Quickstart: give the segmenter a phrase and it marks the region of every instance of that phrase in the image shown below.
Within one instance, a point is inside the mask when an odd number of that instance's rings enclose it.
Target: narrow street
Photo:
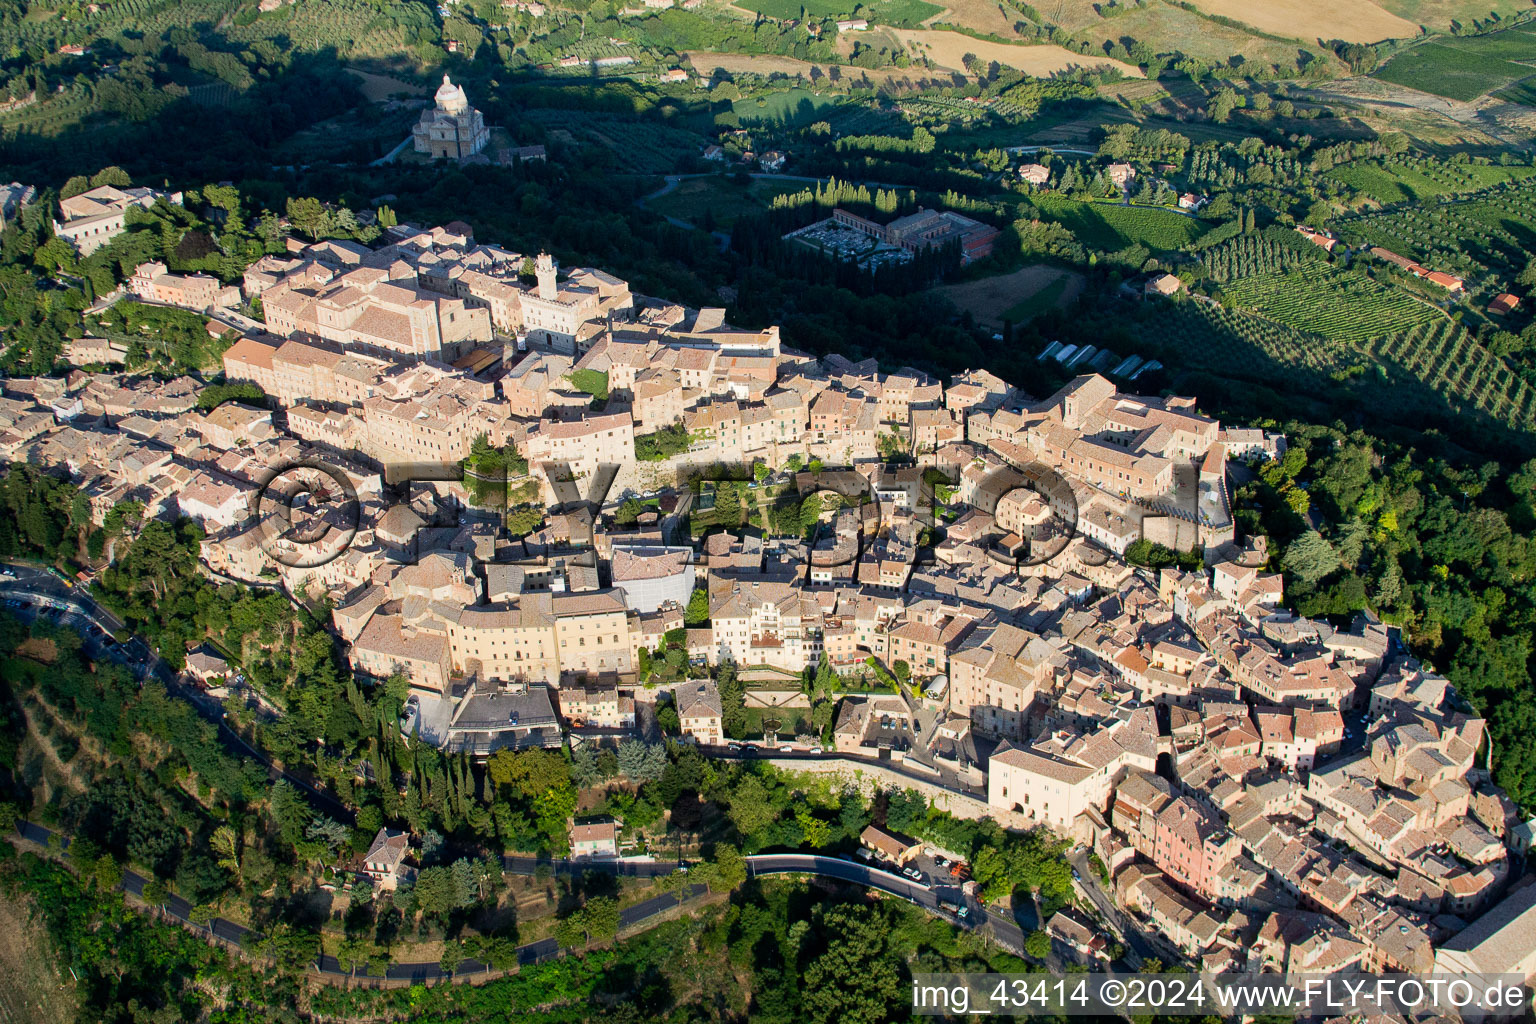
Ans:
[[[1075,881],[1077,889],[1088,897],[1110,928],[1127,947],[1127,958],[1133,954],[1142,961],[1154,958],[1163,959],[1162,954],[1158,953],[1133,919],[1119,907],[1104,889],[1096,872],[1090,864],[1086,850],[1079,848],[1069,853],[1068,858],[1076,874]]]

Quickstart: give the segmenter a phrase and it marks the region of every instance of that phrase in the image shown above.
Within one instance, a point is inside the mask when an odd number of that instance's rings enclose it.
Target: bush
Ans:
[[[636,435],[634,439],[637,461],[663,461],[684,451],[692,444],[688,430],[681,424],[676,424],[648,434]]]

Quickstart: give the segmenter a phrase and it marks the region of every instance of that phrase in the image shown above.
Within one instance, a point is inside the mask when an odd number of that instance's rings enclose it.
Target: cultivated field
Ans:
[[[1261,4],[1248,0],[1193,0],[1196,6],[1210,14],[1224,16],[1273,34],[1302,39],[1339,39],[1355,42],[1376,42],[1391,38],[1411,38],[1419,35],[1419,25],[1387,11],[1368,0],[1265,0]]]
[[[1153,3],[1143,7],[1132,6],[1126,13],[1086,26],[1082,29],[1093,39],[1129,37],[1147,42],[1159,51],[1175,49],[1192,56],[1216,59],[1239,55],[1250,63],[1294,65],[1297,53],[1296,45],[1266,39],[1236,28],[1217,23],[1194,12],[1162,3]]]
[[[1356,162],[1327,172],[1327,176],[1361,191],[1382,204],[1387,204],[1476,191],[1507,181],[1531,176],[1536,170],[1527,166],[1452,164],[1431,160],[1409,158],[1383,162]]]
[[[1431,267],[1474,277],[1485,271],[1500,281],[1520,272],[1536,247],[1536,180],[1529,179],[1460,199],[1452,197],[1349,218],[1340,222],[1341,235],[1352,244],[1380,245],[1416,259]]]
[[[821,81],[831,80],[854,83],[867,81],[876,86],[894,83],[914,86],[934,79],[920,69],[904,69],[892,68],[869,70],[838,65],[821,64],[775,55],[755,55],[701,51],[689,51],[684,55],[697,73],[708,78],[719,68],[733,75],[748,74],[767,76],[777,73],[812,81],[812,69],[817,69]],[[939,84],[949,85],[954,83],[946,80]]]
[[[964,55],[971,54],[985,62],[995,62],[1033,76],[1042,77],[1074,68],[1093,67],[1115,67],[1129,77],[1145,77],[1138,67],[1104,57],[1085,56],[1055,45],[1012,45],[977,39],[960,33],[937,30],[892,30],[913,56],[928,56],[937,66],[964,72]]]
[[[1298,330],[1340,341],[1361,342],[1376,336],[1403,333],[1445,318],[1443,313],[1401,290],[1378,283],[1357,270],[1338,272],[1320,261],[1308,261],[1295,266],[1284,273],[1259,274],[1238,279],[1224,286],[1225,294],[1233,304]]]
[[[1494,94],[1496,98],[1524,106],[1536,108],[1536,77],[1532,77],[1501,90]]]
[[[1204,233],[1206,225],[1202,222],[1166,209],[1070,200],[1048,193],[1033,197],[1031,201],[1050,219],[1063,223],[1086,246],[1107,251],[1117,251],[1134,244],[1143,245],[1152,250],[1170,251],[1180,248]]]
[[[1311,334],[1253,315],[1210,307],[1200,303],[1182,303],[1172,309],[1170,317],[1147,323],[1141,341],[1179,369],[1196,371],[1218,366],[1226,379],[1257,381],[1264,389],[1276,388],[1291,407],[1307,404],[1313,393],[1353,380],[1373,402],[1385,387],[1396,388],[1404,409],[1436,406],[1526,434],[1536,426],[1536,391],[1458,324],[1445,317],[1398,334],[1351,343]]]
[[[1491,10],[1504,18],[1530,7],[1526,0],[1380,0],[1380,6],[1392,13],[1398,15],[1415,24],[1428,26],[1431,30],[1447,31],[1453,19],[1467,25],[1472,19],[1486,18]]]
[[[1484,36],[1457,38],[1445,37],[1413,47],[1400,53],[1374,73],[1379,79],[1430,94],[1466,102],[1536,74],[1536,26],[1525,25]]]
[[[684,179],[670,192],[645,201],[646,207],[662,215],[676,218],[703,227],[707,212],[713,219],[716,228],[726,229],[741,216],[765,211],[775,195],[799,191],[807,186],[801,182],[766,180],[755,180],[746,187],[722,176]]]
[[[1036,313],[1053,304],[1063,306],[1072,301],[1082,289],[1083,279],[1079,273],[1048,265],[1031,265],[1011,273],[939,287],[933,290],[950,301],[960,310],[970,312],[978,323],[999,325],[1006,319],[1021,321]],[[1022,309],[1036,298],[1041,299],[1038,309]]]
[[[614,152],[623,170],[639,173],[665,173],[674,170],[680,154],[699,151],[707,142],[704,136],[683,129],[648,121],[638,121],[614,115],[563,109],[529,108],[524,116],[547,126],[551,132],[565,132],[564,137],[574,142],[604,147]]]
[[[939,23],[953,25],[1006,38],[1017,37],[1013,24],[1024,19],[1023,14],[1009,5],[1003,5],[995,0],[946,0],[942,14],[930,20],[929,25]]]

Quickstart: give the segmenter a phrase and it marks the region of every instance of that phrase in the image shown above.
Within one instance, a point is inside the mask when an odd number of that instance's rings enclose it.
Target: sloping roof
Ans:
[[[381,828],[375,837],[364,858],[365,863],[384,863],[392,868],[398,866],[409,852],[410,846],[410,833]]]
[[[680,718],[701,717],[720,718],[724,714],[718,690],[711,681],[679,685],[674,692]]]
[[[898,860],[917,844],[916,840],[886,830],[871,823],[861,834],[860,843],[875,850],[891,860]]]

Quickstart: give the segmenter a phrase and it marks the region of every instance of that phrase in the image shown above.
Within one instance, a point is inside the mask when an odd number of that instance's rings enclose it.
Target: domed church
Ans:
[[[489,142],[489,132],[480,111],[470,106],[463,88],[452,83],[447,74],[434,96],[435,106],[423,112],[419,121],[413,128],[414,148],[416,152],[427,154],[433,159],[463,159],[479,153]]]

